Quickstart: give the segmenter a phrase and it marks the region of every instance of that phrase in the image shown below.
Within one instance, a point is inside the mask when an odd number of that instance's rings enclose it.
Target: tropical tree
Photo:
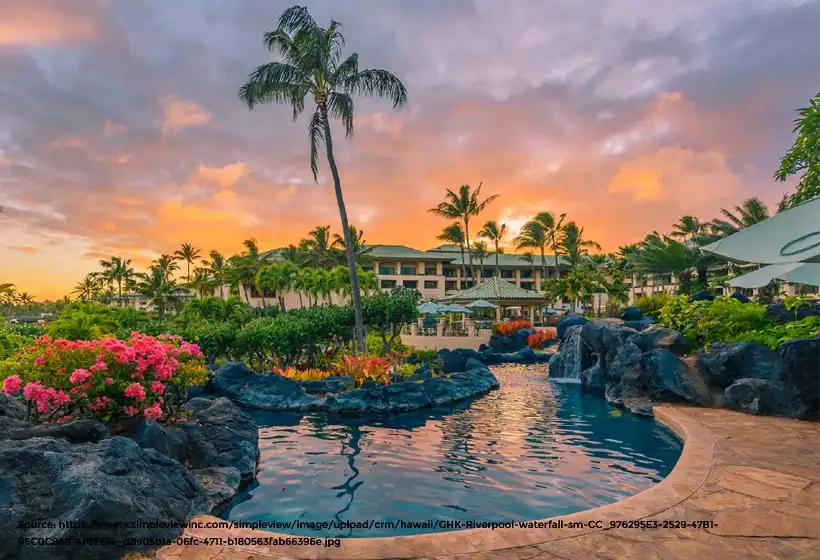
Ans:
[[[673,230],[670,234],[671,237],[686,239],[691,239],[700,234],[704,227],[698,218],[690,215],[685,215],[673,226]]]
[[[298,271],[298,269],[293,263],[285,261],[285,262],[264,266],[258,271],[255,280],[255,284],[258,291],[263,294],[266,289],[273,292],[277,298],[282,312],[286,313],[286,307],[284,297],[285,293],[293,289],[294,282]]]
[[[530,264],[532,271],[534,277],[535,274],[535,260],[534,256],[532,252],[525,252],[521,254],[521,259]]]
[[[132,286],[136,274],[133,268],[130,267],[131,259],[125,259],[117,256],[113,256],[108,260],[100,260],[99,263],[103,270],[98,277],[110,286],[116,285],[117,289],[117,304],[122,306],[122,301],[123,285],[127,288]]]
[[[307,261],[313,266],[326,269],[333,266],[334,260],[332,237],[330,233],[330,226],[317,226],[308,233],[309,237],[300,241],[300,248],[305,254]]]
[[[495,252],[496,276],[500,278],[500,267],[499,263],[500,245],[507,233],[507,225],[502,223],[502,225],[495,221],[488,221],[479,232],[479,236],[494,242]]]
[[[183,299],[186,293],[184,289],[177,285],[170,272],[163,265],[169,264],[163,260],[162,264],[154,264],[150,266],[147,273],[139,274],[135,287],[136,291],[145,297],[148,301],[157,311],[159,320],[163,320],[170,305]]]
[[[281,250],[280,255],[281,258],[286,261],[291,262],[299,267],[305,265],[307,261],[307,255],[303,249],[292,244]]]
[[[587,240],[583,238],[584,228],[578,226],[576,222],[572,221],[562,227],[563,237],[560,244],[561,249],[566,252],[571,265],[574,266],[580,263],[583,256],[588,254],[589,249],[601,250],[601,246],[596,242],[591,240]]]
[[[692,283],[692,271],[700,265],[701,251],[694,245],[680,242],[667,236],[657,237],[651,235],[642,243],[640,252],[636,254],[634,260],[636,269],[645,273],[660,274],[672,273],[679,279],[681,292],[685,294],[691,293]]]
[[[342,229],[346,244],[346,257],[351,283],[355,322],[355,337],[360,351],[366,350],[358,279],[352,240],[339,174],[333,151],[330,118],[340,119],[348,137],[353,133],[353,95],[363,95],[367,97],[385,97],[391,100],[394,108],[403,107],[407,101],[406,89],[400,80],[388,71],[378,69],[360,70],[356,52],[342,60],[344,41],[339,22],[331,21],[327,29],[319,26],[305,7],[293,6],[280,13],[277,29],[265,34],[265,45],[271,51],[279,54],[283,60],[260,65],[250,74],[247,81],[239,90],[239,97],[252,110],[257,104],[271,102],[288,104],[293,108],[294,121],[304,109],[306,98],[312,96],[316,106],[309,125],[309,134],[311,149],[311,170],[318,183],[318,153],[320,146],[324,143],[333,180]]]
[[[234,284],[241,287],[245,297],[245,302],[250,303],[250,297],[249,290],[256,282],[257,276],[261,268],[265,264],[265,260],[260,253],[257,243],[255,239],[248,239],[243,242],[245,249],[241,254],[232,256],[228,259],[229,265],[229,280]],[[264,297],[264,292],[260,292],[263,308],[266,304]]]
[[[96,298],[99,294],[101,286],[100,279],[93,274],[87,274],[84,279],[76,284],[71,292],[82,302],[87,302]]]
[[[22,305],[26,305],[35,302],[35,297],[27,292],[21,292],[18,296],[18,302]]]
[[[216,284],[213,278],[206,269],[197,267],[193,272],[193,277],[188,282],[188,286],[195,291],[195,294],[200,297],[214,288]]]
[[[798,110],[798,117],[794,122],[793,132],[798,134],[793,145],[781,160],[781,166],[774,175],[775,179],[785,183],[792,175],[802,174],[795,191],[789,198],[789,205],[795,205],[820,195],[820,92],[810,102],[808,106]]]
[[[352,225],[350,227],[350,235],[353,245],[354,261],[360,265],[366,263],[370,260],[370,255],[373,249],[368,246],[364,238],[363,230],[358,229]],[[342,262],[344,262],[344,257],[346,249],[346,244],[345,237],[338,234],[333,235],[334,240],[332,244],[333,248],[341,252]]]
[[[469,223],[472,218],[480,215],[489,204],[500,195],[492,195],[482,200],[481,195],[482,182],[474,191],[466,184],[461,186],[457,192],[447,189],[444,201],[428,211],[442,217],[453,220],[460,220],[463,226],[464,237],[469,259],[470,269],[473,270],[473,259],[469,231]]]
[[[483,278],[483,271],[484,263],[485,259],[489,256],[486,243],[482,241],[474,242],[472,250],[474,255],[476,259],[479,263],[479,278]]]
[[[191,266],[194,265],[195,261],[200,258],[200,250],[188,243],[183,243],[180,249],[176,250],[174,254],[175,258],[186,263],[187,267],[186,276],[186,282],[191,282]]]
[[[752,197],[744,201],[741,205],[737,206],[731,211],[725,208],[721,209],[722,218],[716,218],[709,223],[709,231],[711,235],[705,238],[701,236],[698,241],[699,243],[710,242],[734,234],[741,230],[761,222],[770,217],[769,211],[767,205],[758,198]]]
[[[4,283],[0,285],[0,302],[9,305],[13,305],[17,300],[17,290],[15,285],[11,283]]]
[[[209,275],[219,288],[220,297],[224,299],[224,290],[225,278],[228,267],[227,262],[224,255],[213,249],[209,254],[209,260],[203,260],[202,263],[205,272]]]
[[[442,233],[437,236],[437,239],[446,243],[454,244],[459,246],[461,254],[461,273],[462,281],[466,281],[465,245],[466,239],[461,223],[455,222],[442,229]]]

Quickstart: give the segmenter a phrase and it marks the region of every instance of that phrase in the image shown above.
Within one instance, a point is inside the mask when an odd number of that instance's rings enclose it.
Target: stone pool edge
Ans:
[[[679,407],[655,406],[655,419],[673,431],[684,443],[681,456],[670,474],[658,484],[637,494],[614,503],[572,514],[546,519],[580,522],[601,521],[601,528],[563,529],[475,529],[409,536],[342,539],[340,548],[327,548],[303,546],[256,546],[250,545],[226,547],[225,550],[247,553],[270,558],[330,559],[378,559],[452,556],[528,546],[578,537],[608,530],[610,521],[632,521],[654,516],[676,506],[690,497],[706,482],[712,470],[715,456],[715,440],[710,430]],[[248,529],[198,529],[188,528],[183,537],[210,538],[243,537],[259,538],[272,537],[292,538],[295,536]],[[195,520],[201,523],[224,521],[212,516],[199,516]],[[157,557],[163,558],[161,549]]]

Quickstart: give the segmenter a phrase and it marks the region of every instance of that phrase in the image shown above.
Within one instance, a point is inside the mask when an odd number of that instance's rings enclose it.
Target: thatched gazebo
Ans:
[[[531,322],[535,321],[536,309],[543,307],[546,303],[545,297],[537,292],[521,288],[497,277],[493,277],[477,285],[457,293],[449,295],[441,299],[442,302],[455,303],[464,305],[481,300],[492,303],[496,305],[496,320],[500,321],[505,307],[519,307],[527,311]]]

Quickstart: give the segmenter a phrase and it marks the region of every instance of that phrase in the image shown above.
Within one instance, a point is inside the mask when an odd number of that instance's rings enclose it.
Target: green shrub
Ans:
[[[648,296],[643,296],[636,299],[633,305],[641,310],[646,315],[656,317],[661,310],[674,297],[666,292],[662,292]]]
[[[33,344],[33,338],[26,337],[11,331],[5,330],[0,330],[0,360],[8,358],[17,352]]]
[[[46,329],[42,324],[22,323],[9,323],[3,326],[3,329],[9,332],[28,338],[35,339],[45,334]]]
[[[732,298],[725,297],[717,298],[713,301],[690,301],[687,295],[673,297],[661,310],[658,317],[660,325],[680,331],[694,347],[699,348],[715,342],[729,342],[743,340],[751,333],[768,329],[776,325],[772,318],[765,316],[766,306],[749,303],[741,303]]]
[[[412,362],[421,363],[430,362],[436,359],[437,351],[435,350],[417,349],[413,349],[408,357],[408,361]]]

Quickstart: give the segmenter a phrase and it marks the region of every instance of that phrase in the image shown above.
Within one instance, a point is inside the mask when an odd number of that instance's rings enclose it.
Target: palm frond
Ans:
[[[369,97],[384,97],[392,100],[394,109],[407,105],[407,93],[404,85],[396,76],[386,70],[376,69],[362,70],[356,74],[345,79],[341,84],[342,90],[348,93],[360,94]]]
[[[309,135],[311,147],[311,157],[310,161],[311,169],[315,180],[318,184],[318,152],[320,145],[324,144],[326,139],[325,128],[325,119],[321,110],[317,107],[316,111],[312,115],[309,127]]]
[[[347,138],[353,135],[353,121],[354,105],[352,97],[347,94],[334,92],[329,95],[327,108],[331,117],[338,118],[342,121]]]
[[[312,16],[310,15],[306,6],[293,6],[281,12],[278,22],[278,28],[285,32],[293,34],[298,32],[306,28],[314,28],[318,27]]]
[[[249,75],[245,84],[239,89],[238,96],[251,109],[258,104],[273,102],[289,102],[294,105],[294,111],[300,98],[298,94],[302,92],[300,113],[304,106],[304,95],[311,90],[310,82],[299,68],[290,64],[278,62],[271,62],[258,67]]]

